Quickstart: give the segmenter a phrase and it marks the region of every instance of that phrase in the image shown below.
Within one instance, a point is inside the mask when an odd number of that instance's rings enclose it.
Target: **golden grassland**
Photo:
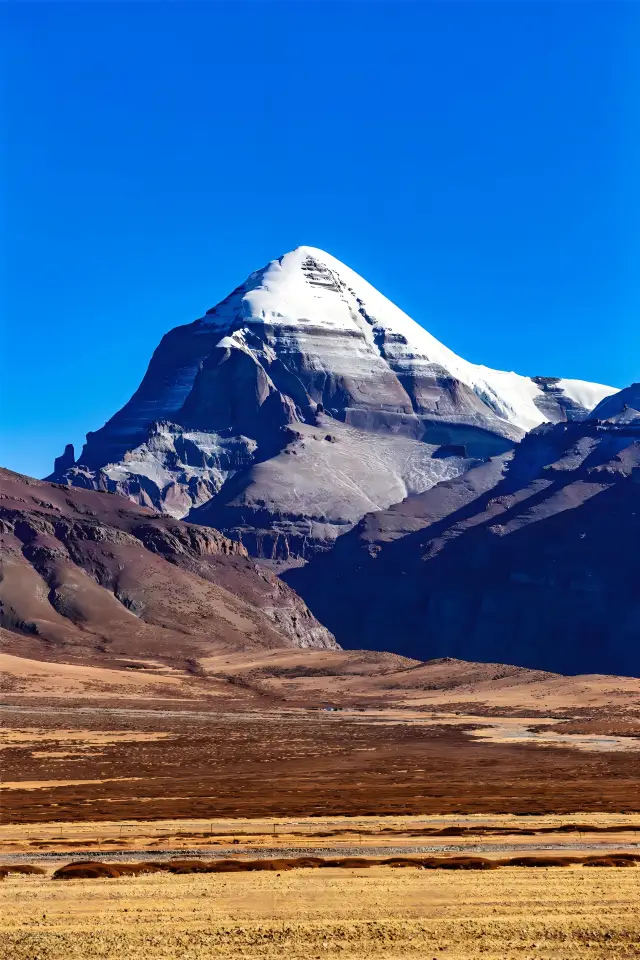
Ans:
[[[171,876],[156,874],[112,880],[51,881],[50,877],[11,876],[0,885],[0,956],[23,960],[92,960],[102,958],[202,960],[217,957],[289,958],[296,960],[339,957],[351,960],[367,957],[469,960],[480,956],[487,960],[572,960],[576,958],[636,958],[640,956],[640,869],[579,868],[531,869],[508,868],[486,872],[399,870],[377,867],[361,870],[298,870],[288,873]]]

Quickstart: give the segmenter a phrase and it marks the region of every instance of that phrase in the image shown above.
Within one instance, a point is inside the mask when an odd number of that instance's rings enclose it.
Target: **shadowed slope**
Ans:
[[[440,656],[508,663],[566,673],[598,673],[640,675],[640,603],[638,599],[639,560],[636,545],[640,530],[640,420],[626,422],[593,421],[542,426],[528,435],[510,456],[499,458],[388,510],[365,517],[355,529],[339,539],[332,554],[314,559],[307,567],[285,575],[345,646],[385,649],[422,659]]]

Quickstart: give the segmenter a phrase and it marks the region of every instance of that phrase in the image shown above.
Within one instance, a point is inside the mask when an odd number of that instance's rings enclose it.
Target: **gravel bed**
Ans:
[[[536,844],[482,844],[464,845],[458,844],[407,846],[365,846],[331,847],[298,846],[249,848],[235,846],[215,849],[189,848],[146,850],[101,850],[40,852],[0,855],[0,861],[4,863],[37,862],[56,863],[91,859],[106,862],[138,862],[173,859],[227,859],[235,857],[246,859],[281,858],[308,856],[331,858],[338,857],[382,857],[402,855],[449,854],[480,854],[487,853],[510,854],[522,854],[588,852],[593,851],[602,853],[621,849],[602,842],[598,843]],[[624,845],[624,851],[640,850],[640,843],[629,843]]]

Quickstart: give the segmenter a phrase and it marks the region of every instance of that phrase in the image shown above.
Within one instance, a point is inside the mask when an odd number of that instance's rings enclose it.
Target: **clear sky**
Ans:
[[[632,2],[413,1],[178,2],[3,3],[2,22],[3,349],[1,463],[24,472],[44,476],[67,441],[79,445],[130,397],[164,331],[200,316],[253,270],[301,243],[321,247],[350,265],[454,350],[473,361],[524,373],[584,378],[620,386],[640,378],[639,281],[640,148],[639,83],[640,4]]]

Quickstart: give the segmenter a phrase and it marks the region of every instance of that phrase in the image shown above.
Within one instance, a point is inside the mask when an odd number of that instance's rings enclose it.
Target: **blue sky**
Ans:
[[[130,397],[164,331],[200,316],[253,270],[301,243],[322,247],[357,270],[455,351],[474,361],[526,373],[584,378],[621,386],[640,378],[638,235],[640,151],[638,105],[640,10],[635,2],[417,2],[181,2],[169,3],[15,3],[2,5],[3,238],[2,259],[3,342],[1,463],[24,472],[44,476],[67,441],[79,445]]]

